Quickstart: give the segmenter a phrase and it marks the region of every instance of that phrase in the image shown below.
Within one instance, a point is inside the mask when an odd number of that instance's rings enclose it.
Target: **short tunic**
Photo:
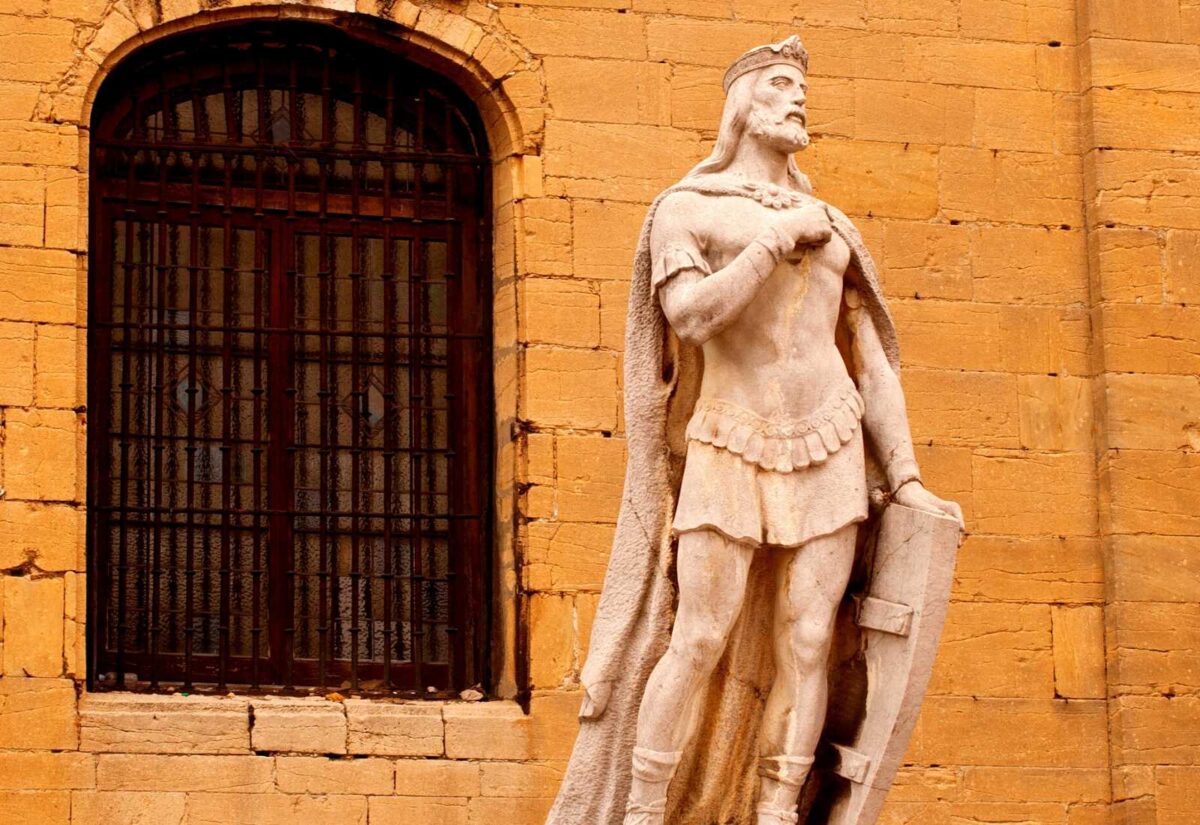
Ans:
[[[851,383],[830,397],[808,417],[789,421],[771,421],[721,399],[700,399],[688,427],[688,451],[672,529],[677,534],[697,530],[715,530],[731,540],[747,544],[796,547],[867,518],[868,499],[863,438],[860,423],[864,403]]]

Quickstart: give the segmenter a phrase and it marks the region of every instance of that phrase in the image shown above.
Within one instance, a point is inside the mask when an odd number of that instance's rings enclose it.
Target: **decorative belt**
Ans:
[[[697,401],[694,413],[687,426],[687,435],[689,439],[727,450],[768,471],[787,472],[821,463],[853,438],[865,409],[863,400],[855,387],[849,384],[827,399],[809,415],[795,419],[773,420],[764,418],[754,412],[721,399],[703,398]]]

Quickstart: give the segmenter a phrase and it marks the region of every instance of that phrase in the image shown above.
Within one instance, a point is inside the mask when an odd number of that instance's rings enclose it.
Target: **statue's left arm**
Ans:
[[[864,309],[855,286],[848,282],[845,295],[856,378],[865,408],[863,419],[866,432],[884,469],[893,500],[913,508],[943,513],[963,524],[962,510],[957,503],[939,498],[924,487],[916,461],[903,392],[898,374],[889,362],[871,314]]]

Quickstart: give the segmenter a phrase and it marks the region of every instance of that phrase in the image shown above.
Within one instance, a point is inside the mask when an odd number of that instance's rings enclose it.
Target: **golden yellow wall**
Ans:
[[[889,823],[1185,824],[1200,806],[1200,220],[1200,0],[536,0],[514,3],[359,1],[358,12],[397,20],[411,39],[463,68],[460,80],[479,98],[496,152],[497,403],[500,433],[498,493],[501,513],[520,512],[499,529],[497,691],[513,697],[526,670],[534,693],[528,716],[511,700],[472,705],[95,696],[84,693],[84,479],[87,112],[91,93],[114,63],[145,37],[234,14],[307,16],[335,21],[355,0],[263,7],[204,0],[0,0],[0,616],[0,822],[15,825],[115,823],[273,825],[540,824],[570,749],[580,670],[623,481],[619,367],[629,262],[646,203],[706,153],[720,115],[722,68],[742,50],[799,31],[812,53],[813,148],[800,159],[822,195],[858,219],[880,263],[899,326],[912,424],[929,486],[962,502],[972,535],[962,549],[942,651],[915,739],[884,819]]]

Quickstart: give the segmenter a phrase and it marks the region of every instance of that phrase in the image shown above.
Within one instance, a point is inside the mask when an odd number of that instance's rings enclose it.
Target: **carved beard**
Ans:
[[[747,130],[750,135],[762,139],[773,149],[789,154],[806,148],[811,141],[806,127],[784,117],[771,117],[756,109],[750,112],[747,124]]]

